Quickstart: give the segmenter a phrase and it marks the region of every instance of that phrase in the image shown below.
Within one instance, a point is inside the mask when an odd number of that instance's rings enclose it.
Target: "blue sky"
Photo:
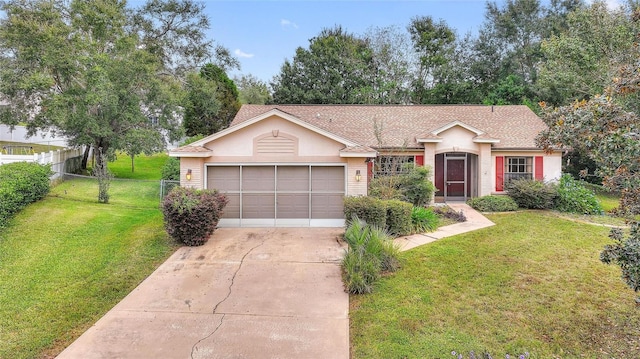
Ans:
[[[307,48],[309,39],[317,35],[323,28],[339,25],[351,33],[362,34],[370,27],[381,27],[395,25],[404,30],[413,16],[430,16],[437,20],[442,19],[460,35],[464,35],[468,31],[476,32],[484,20],[485,0],[386,0],[368,1],[354,0],[244,1],[210,0],[204,2],[211,21],[211,28],[208,33],[210,38],[231,50],[241,62],[241,70],[232,72],[231,76],[241,73],[245,74],[250,73],[267,82],[278,73],[285,59],[292,59],[297,47]],[[498,5],[504,1],[498,0]]]

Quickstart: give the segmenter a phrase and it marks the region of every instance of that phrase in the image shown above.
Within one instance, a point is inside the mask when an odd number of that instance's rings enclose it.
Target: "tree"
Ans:
[[[238,89],[234,83],[219,66],[212,64],[205,64],[198,75],[189,76],[187,83],[188,88],[185,108],[184,125],[186,132],[188,136],[203,135],[208,135],[219,131],[229,126],[240,106]]]
[[[234,81],[237,86],[239,93],[239,101],[243,104],[258,104],[263,105],[271,102],[271,96],[267,84],[253,75],[249,74],[250,75],[243,75],[237,78],[234,78]]]
[[[537,85],[542,99],[555,106],[561,106],[566,105],[576,100],[588,99],[594,94],[602,93],[616,75],[621,65],[628,62],[632,49],[635,31],[629,14],[622,8],[615,10],[610,10],[604,1],[596,1],[589,6],[578,9],[568,15],[566,30],[543,41],[540,49],[546,60],[541,63]]]
[[[29,1],[8,0],[2,3],[0,8],[5,15],[0,21],[0,90],[11,103],[2,110],[0,121],[12,125],[24,121],[32,135],[36,130],[49,129],[67,136],[71,145],[88,145],[108,156],[126,147],[125,135],[130,131],[145,131],[151,129],[168,134],[172,140],[181,135],[179,97],[182,85],[175,76],[212,54],[211,43],[205,40],[206,23],[201,21],[202,7],[198,7],[190,0],[152,0],[143,8],[132,11],[126,8],[126,1],[35,0]],[[97,156],[98,167],[102,167],[101,162],[106,156]],[[157,124],[151,125],[151,118],[157,119]]]
[[[589,100],[576,101],[572,105],[554,108],[544,106],[543,119],[549,128],[540,133],[536,140],[539,146],[547,150],[551,150],[555,148],[570,148],[585,154],[596,163],[598,169],[596,174],[604,178],[603,184],[610,188],[621,191],[621,199],[618,211],[622,214],[640,214],[640,145],[640,117],[636,114],[625,109],[616,102],[613,97],[595,96]]]
[[[618,229],[613,229],[608,236],[616,242],[613,244],[606,245],[600,256],[601,261],[606,264],[614,263],[620,265],[622,272],[622,278],[629,287],[637,293],[640,292],[640,222],[632,223],[629,237],[625,239],[622,230]],[[640,296],[635,301],[640,304]]]
[[[417,72],[412,85],[412,90],[415,103],[434,103],[438,101],[432,99],[432,90],[445,82],[443,78],[444,69],[449,65],[450,59],[453,52],[456,38],[454,30],[449,27],[443,20],[436,22],[430,17],[426,16],[413,18],[408,28],[413,45],[414,50],[418,58],[417,68]]]
[[[369,44],[372,51],[373,61],[373,68],[372,79],[370,83],[370,92],[364,102],[375,104],[405,104],[410,102],[410,92],[412,57],[410,41],[406,34],[401,32],[399,28],[393,26],[385,27],[370,28],[364,35],[364,41]]]
[[[271,84],[273,91],[273,98],[275,103],[307,104],[343,104],[366,103],[372,91],[371,87],[373,68],[373,55],[372,50],[367,42],[347,32],[339,27],[323,29],[320,34],[310,40],[309,49],[298,48],[292,61],[286,60],[279,74],[275,76]]]
[[[134,159],[136,155],[143,153],[147,155],[152,155],[161,151],[165,148],[165,142],[162,134],[152,127],[151,126],[147,128],[137,128],[126,132],[123,139],[123,150],[131,159],[131,171],[134,172]]]

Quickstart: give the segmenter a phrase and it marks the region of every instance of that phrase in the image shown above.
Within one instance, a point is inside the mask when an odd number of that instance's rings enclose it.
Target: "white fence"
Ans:
[[[40,144],[65,147],[67,146],[67,139],[59,136],[54,136],[48,133],[40,132],[33,136],[27,138],[27,129],[23,126],[15,126],[13,130],[7,125],[0,124],[0,141],[6,141],[28,143]]]
[[[37,153],[29,155],[9,155],[0,153],[0,165],[16,162],[34,162],[42,164],[51,164],[52,171],[55,172],[51,179],[56,179],[66,172],[74,172],[79,166],[83,153],[83,149],[65,149],[61,150]]]

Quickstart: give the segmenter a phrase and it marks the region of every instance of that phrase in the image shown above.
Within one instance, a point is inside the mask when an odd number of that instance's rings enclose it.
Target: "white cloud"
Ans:
[[[234,52],[235,55],[241,58],[250,58],[254,57],[254,54],[246,53],[239,49],[236,49]]]
[[[298,28],[298,25],[296,23],[292,22],[289,20],[285,19],[281,19],[280,23],[282,27],[292,27],[296,29]]]

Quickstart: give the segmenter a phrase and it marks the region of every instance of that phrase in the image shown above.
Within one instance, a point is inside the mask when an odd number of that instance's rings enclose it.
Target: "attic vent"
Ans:
[[[298,144],[298,139],[290,135],[282,133],[278,132],[273,132],[257,137],[254,141],[254,149],[256,154],[297,154]]]

